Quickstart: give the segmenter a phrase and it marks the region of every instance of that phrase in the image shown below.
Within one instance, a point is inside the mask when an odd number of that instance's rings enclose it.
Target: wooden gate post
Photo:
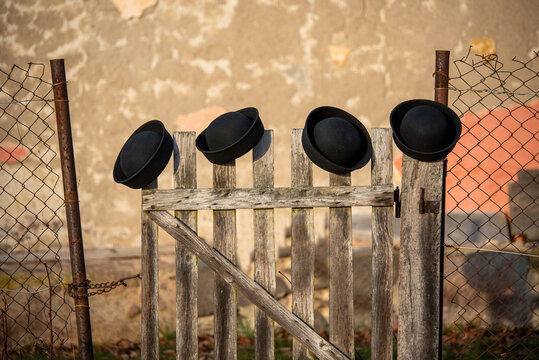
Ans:
[[[402,176],[401,233],[399,273],[399,318],[398,341],[398,360],[436,359],[438,355],[440,260],[441,206],[443,171],[443,160],[431,163],[417,161],[403,154]]]
[[[424,162],[413,159],[403,154],[402,174],[401,217],[401,234],[399,276],[399,309],[398,360],[438,359],[441,354],[440,348],[441,316],[440,310],[441,300],[441,279],[442,275],[441,262],[441,250],[444,211],[443,207],[444,191],[444,160],[433,162]],[[447,104],[447,85],[449,52],[437,51],[436,63],[435,96],[436,101]]]

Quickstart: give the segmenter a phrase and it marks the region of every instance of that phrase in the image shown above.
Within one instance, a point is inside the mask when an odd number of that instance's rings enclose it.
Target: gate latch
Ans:
[[[428,201],[424,199],[424,192],[425,192],[424,188],[420,188],[419,214],[423,214],[427,213],[438,214],[440,211],[440,201]]]
[[[394,191],[394,196],[395,212],[395,216],[396,218],[400,218],[401,216],[401,208],[400,191],[398,186],[397,186]]]

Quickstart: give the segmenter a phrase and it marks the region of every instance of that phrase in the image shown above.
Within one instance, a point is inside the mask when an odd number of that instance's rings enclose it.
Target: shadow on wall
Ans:
[[[457,291],[450,301],[466,310],[458,313],[462,319],[468,322],[480,321],[479,326],[486,326],[503,325],[513,327],[522,327],[530,324],[535,305],[539,299],[536,293],[532,291],[529,280],[530,262],[527,257],[506,254],[486,253],[474,253],[467,256],[462,256],[462,264],[458,267],[462,277],[466,280]],[[454,278],[449,280],[453,283]],[[455,261],[454,257],[451,261]]]

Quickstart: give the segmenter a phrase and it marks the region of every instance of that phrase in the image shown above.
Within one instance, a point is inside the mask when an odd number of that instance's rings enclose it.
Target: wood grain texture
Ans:
[[[195,189],[173,189],[159,190],[145,195],[143,199],[143,210],[194,210],[211,209],[215,210],[234,209],[294,208],[327,207],[360,206],[391,206],[393,202],[393,188],[387,185],[367,186],[354,186],[312,187],[299,185],[295,187],[238,189],[217,189],[213,188]]]
[[[438,358],[439,316],[440,255],[441,209],[435,214],[431,213],[419,214],[420,189],[424,187],[425,195],[425,200],[441,202],[442,194],[443,168],[443,161],[428,163],[415,160],[403,154],[401,234],[399,266],[399,306],[398,359],[403,360],[434,359]]]
[[[159,359],[158,318],[158,293],[159,289],[158,272],[158,245],[157,226],[149,217],[147,212],[141,211],[141,251],[142,257],[141,272],[141,356],[145,359]],[[142,189],[142,196],[147,191],[158,188],[157,179]]]
[[[314,214],[312,208],[292,208],[291,231],[292,291],[292,312],[312,326],[314,322],[313,296],[314,292]],[[301,142],[302,129],[293,129],[291,133],[291,147],[292,187],[311,187],[313,179],[311,162],[304,152]],[[307,349],[298,339],[294,338],[293,343],[293,360],[312,359]]]
[[[322,360],[340,360],[351,359],[329,342],[325,340],[314,331],[311,326],[289,311],[260,285],[243,272],[217,249],[211,247],[186,225],[166,211],[150,211],[149,215],[153,221],[192,252],[226,282],[239,290],[255,305],[267,314],[304,345],[316,356]]]
[[[274,209],[255,209],[253,212],[255,249],[254,272],[254,280],[264,287],[270,294],[274,295],[276,287],[275,252],[274,233]],[[273,130],[266,130],[262,138],[253,150],[253,186],[256,188],[272,188],[274,185],[274,161]],[[266,360],[274,360],[274,328],[273,321],[264,312],[255,307],[255,359]]]
[[[215,352],[216,359],[233,360],[237,359],[237,341],[236,296],[235,289],[217,275],[215,276],[215,300],[214,323]],[[236,260],[236,210],[215,210],[213,213],[213,235],[214,247],[235,264]],[[213,184],[214,188],[222,188],[228,189],[236,187],[236,173],[235,160],[223,165],[213,165]]]
[[[391,360],[393,355],[392,297],[393,263],[393,245],[394,229],[393,206],[386,207],[372,207],[372,332],[371,353],[372,359]],[[371,179],[371,185],[392,185],[393,177],[392,134],[390,129],[384,128],[372,128],[373,152]]]
[[[197,332],[198,312],[198,258],[179,242],[175,242],[176,250],[176,360],[198,360],[198,336]],[[195,141],[195,132],[174,132],[174,139],[177,151],[174,151],[174,187],[179,188],[196,188],[196,164]],[[196,232],[197,228],[197,211],[176,211],[174,215]]]
[[[352,239],[351,229],[352,225],[352,209],[349,207],[330,207],[329,212],[329,261],[330,265],[329,280],[329,299],[330,341],[342,350],[348,356],[352,357],[354,352],[354,330],[353,283],[353,272]],[[331,173],[329,175],[329,182],[330,186],[350,186],[351,182],[350,173],[340,175]]]

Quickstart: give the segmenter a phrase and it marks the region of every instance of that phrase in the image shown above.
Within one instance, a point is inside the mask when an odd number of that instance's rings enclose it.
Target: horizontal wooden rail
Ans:
[[[283,188],[248,188],[226,189],[211,188],[195,189],[177,189],[157,190],[145,193],[143,197],[143,210],[209,210],[283,208],[337,207],[356,206],[393,206],[393,185],[378,185],[376,186],[347,186]]]
[[[281,304],[262,286],[250,278],[220,252],[212,248],[185,224],[166,211],[151,211],[146,214],[168,233],[197,256],[225,281],[239,290],[254,304],[272,318],[310,350],[317,357],[322,360],[341,360],[350,359],[335,346],[321,337],[311,327]]]

